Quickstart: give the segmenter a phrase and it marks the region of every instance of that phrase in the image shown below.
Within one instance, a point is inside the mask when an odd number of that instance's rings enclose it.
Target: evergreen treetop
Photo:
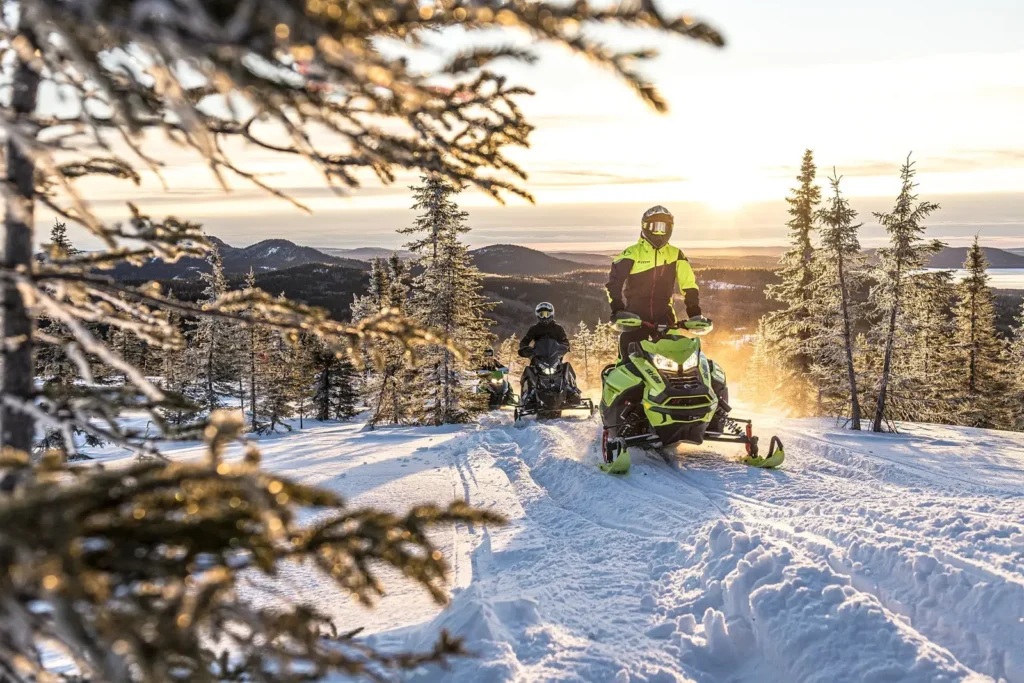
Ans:
[[[995,323],[995,299],[989,284],[987,261],[977,236],[968,251],[964,265],[966,276],[957,287],[959,295],[956,311],[957,325],[956,343],[959,357],[963,365],[960,373],[964,402],[961,407],[962,421],[971,426],[988,427],[1004,425],[1001,400],[1005,395],[1003,354],[1003,342],[998,336]]]

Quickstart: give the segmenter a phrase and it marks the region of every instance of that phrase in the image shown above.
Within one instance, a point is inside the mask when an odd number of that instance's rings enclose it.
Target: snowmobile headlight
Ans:
[[[491,378],[490,381],[491,384],[498,385],[502,383],[504,381],[501,379],[495,378]]]
[[[698,356],[700,354],[694,353],[682,364],[682,371],[684,372],[688,371],[697,367],[699,361]]]
[[[548,375],[552,375],[556,373],[557,368],[553,366],[541,366],[540,369],[543,374]]]
[[[669,372],[675,372],[679,370],[679,363],[659,354],[653,354],[653,364],[657,369]]]

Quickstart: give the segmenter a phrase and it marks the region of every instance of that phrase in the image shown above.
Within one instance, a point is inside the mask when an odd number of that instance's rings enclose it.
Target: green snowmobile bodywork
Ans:
[[[641,350],[631,354],[628,363],[619,362],[606,368],[602,374],[603,381],[601,407],[604,429],[603,438],[604,472],[624,473],[629,469],[628,447],[657,448],[679,442],[701,444],[705,439],[745,444],[747,452],[743,462],[754,467],[776,468],[785,458],[781,445],[774,437],[768,457],[758,457],[757,437],[753,436],[749,421],[728,417],[729,407],[726,401],[725,372],[702,353],[700,340],[683,334],[683,329],[662,328],[655,341],[640,341]]]

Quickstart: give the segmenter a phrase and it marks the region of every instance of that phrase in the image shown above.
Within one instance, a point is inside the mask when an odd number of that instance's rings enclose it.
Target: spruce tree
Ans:
[[[977,236],[968,251],[964,266],[966,277],[958,286],[957,321],[955,343],[959,363],[958,371],[962,400],[959,409],[959,422],[967,426],[982,427],[1000,427],[1006,425],[1001,400],[1005,395],[1003,355],[1004,349],[1003,342],[998,336],[995,323],[994,296],[989,285],[987,261]]]
[[[311,337],[303,337],[303,343],[309,358],[311,372],[313,379],[312,408],[315,419],[322,421],[333,419],[344,420],[356,415],[358,401],[357,374],[354,365],[347,355],[340,354],[322,344],[318,339]]]
[[[809,310],[814,297],[813,247],[812,238],[817,213],[821,200],[821,189],[816,183],[816,169],[812,151],[808,149],[804,153],[797,178],[798,186],[792,189],[787,201],[791,218],[788,222],[792,246],[781,258],[780,283],[768,287],[767,296],[784,306],[768,316],[768,330],[776,341],[779,352],[784,359],[788,373],[787,390],[791,402],[798,411],[807,412],[810,406],[812,389],[809,375],[812,359],[807,345],[811,335]]]
[[[106,370],[101,366],[97,367],[87,355],[81,353],[73,334],[66,324],[50,317],[42,316],[38,321],[38,334],[44,335],[54,343],[39,347],[34,359],[35,377],[42,385],[42,400],[49,404],[53,412],[69,412],[74,402],[79,399],[76,383],[79,378],[78,363],[85,364],[95,379]],[[42,437],[33,444],[36,452],[60,452],[72,461],[86,458],[78,450],[79,446],[95,447],[103,445],[104,439],[76,425],[69,425],[63,428],[46,427]],[[67,236],[66,224],[56,220],[50,231],[50,242],[42,246],[43,258],[49,261],[65,259],[81,253]],[[78,353],[69,353],[64,351],[70,347]]]
[[[521,359],[518,355],[519,339],[514,333],[501,342],[499,349],[497,353],[499,361],[508,369],[510,375],[518,374],[521,369],[519,366]]]
[[[115,0],[9,0],[4,6],[2,59],[9,79],[4,108],[6,199],[0,285],[3,303],[0,451],[17,489],[0,508],[0,610],[0,669],[31,680],[47,677],[42,659],[57,651],[70,660],[65,669],[92,680],[312,680],[354,673],[377,679],[460,651],[446,636],[425,657],[383,655],[347,636],[329,639],[327,618],[311,607],[264,609],[257,580],[240,589],[238,581],[260,574],[269,579],[293,562],[316,562],[346,590],[367,604],[383,589],[373,570],[378,561],[421,583],[439,603],[445,567],[428,534],[436,523],[481,522],[490,517],[456,505],[446,510],[416,508],[403,518],[377,510],[353,511],[331,493],[294,484],[261,471],[252,445],[242,463],[222,461],[227,442],[242,439],[236,415],[214,411],[207,423],[208,457],[206,463],[171,464],[156,460],[153,439],[118,422],[123,410],[150,415],[163,438],[173,435],[158,413],[168,402],[158,386],[99,339],[91,325],[120,326],[159,348],[180,343],[180,333],[156,312],[175,310],[188,317],[243,318],[279,331],[315,333],[342,347],[385,338],[407,350],[432,338],[425,331],[388,313],[349,327],[329,319],[324,311],[258,293],[229,293],[209,308],[168,300],[156,286],[125,283],[103,273],[106,266],[158,258],[204,257],[210,244],[195,224],[169,217],[161,221],[130,205],[128,219],[109,226],[92,208],[78,181],[92,175],[140,183],[135,159],[159,175],[165,136],[200,157],[221,188],[238,179],[280,198],[295,200],[239,165],[229,152],[244,141],[278,158],[303,158],[332,185],[356,187],[365,168],[387,183],[400,171],[437,172],[495,195],[526,192],[501,178],[526,176],[507,156],[508,147],[526,146],[531,129],[516,101],[529,92],[486,68],[495,57],[529,60],[533,50],[472,46],[431,67],[410,69],[432,33],[443,28],[511,32],[568,47],[617,72],[652,107],[663,111],[666,103],[635,66],[655,53],[608,49],[593,37],[592,25],[615,24],[723,44],[719,33],[699,20],[668,18],[648,7],[458,2],[433,6],[361,0],[339,3]],[[104,432],[146,460],[125,468],[70,471],[50,457],[34,468],[26,457],[40,422]],[[80,363],[82,399],[71,413],[40,400],[32,370],[35,346],[52,343],[76,361],[85,353],[128,378],[116,392],[93,384],[88,366]],[[33,256],[36,205],[41,204],[91,233],[101,250],[42,263]],[[68,326],[73,343],[37,333],[36,319],[45,314]],[[40,108],[40,93],[58,92],[65,106]],[[408,50],[380,50],[380,41],[403,39]],[[122,292],[132,301],[128,311],[109,305]],[[130,160],[115,156],[117,147],[131,151]],[[309,526],[312,511],[328,514]]]
[[[894,362],[900,362],[894,355],[898,331],[905,320],[905,300],[914,274],[926,267],[930,258],[944,246],[939,241],[925,241],[923,221],[940,206],[936,202],[917,202],[914,164],[909,156],[901,168],[901,189],[891,212],[874,214],[889,235],[890,245],[877,251],[881,262],[875,273],[877,284],[872,293],[873,306],[882,320],[882,363],[877,387],[875,412],[872,428],[876,433],[882,431],[885,423],[889,385],[893,377]]]
[[[743,375],[742,390],[743,398],[759,408],[767,407],[776,402],[776,388],[778,384],[778,364],[772,351],[773,347],[766,328],[766,322],[763,317],[759,322],[753,341],[753,350]]]
[[[585,321],[580,321],[570,343],[575,361],[574,365],[580,373],[583,386],[589,386],[594,380],[592,373],[599,371],[597,358],[595,356],[595,347],[596,339],[594,334],[587,325]]]
[[[595,358],[597,362],[599,373],[607,365],[615,363],[618,357],[619,347],[619,334],[611,322],[600,322],[595,326],[594,335],[594,341],[593,345]]]
[[[279,425],[290,432],[292,427],[285,420],[296,416],[295,403],[298,394],[296,379],[292,366],[293,354],[288,341],[280,332],[270,332],[259,365],[258,377],[259,395],[256,408],[260,416],[264,421],[257,426],[257,433],[275,433]]]
[[[250,432],[259,433],[265,431],[265,426],[259,419],[261,407],[264,403],[265,379],[266,373],[272,371],[267,366],[271,343],[271,331],[254,319],[255,311],[249,306],[244,315],[245,324],[243,335],[242,361],[248,388],[248,408],[250,415]],[[251,268],[245,279],[243,293],[256,292],[254,272]]]
[[[196,384],[194,373],[188,362],[192,356],[183,342],[179,344],[165,345],[159,352],[160,363],[159,376],[160,387],[168,398],[168,404],[160,410],[170,424],[180,427],[194,420],[201,408],[191,400]],[[171,309],[167,314],[167,322],[172,329],[181,330],[183,323],[181,313]],[[174,300],[173,290],[166,293],[169,299]]]
[[[1022,302],[1007,350],[1007,366],[1009,370],[1010,384],[1008,395],[1010,410],[1011,428],[1017,430],[1024,430],[1024,302]]]
[[[862,223],[853,224],[857,214],[840,191],[840,178],[834,170],[830,182],[832,194],[826,207],[816,213],[820,225],[821,245],[813,260],[814,281],[812,288],[814,296],[808,307],[813,358],[818,386],[823,388],[834,387],[833,393],[843,397],[842,403],[850,408],[850,425],[853,430],[861,430],[861,412],[854,358],[854,336],[860,313],[852,298],[852,291],[859,284],[861,267],[858,233]],[[841,376],[845,380],[836,382]]]
[[[892,414],[902,420],[925,422],[950,422],[955,414],[954,404],[958,393],[958,374],[950,371],[951,343],[955,336],[956,323],[953,312],[956,289],[951,271],[919,272],[912,276],[907,290],[906,321],[899,334],[894,355],[899,365],[894,374],[899,380],[898,384],[890,385],[889,399]]]
[[[383,339],[364,344],[362,350],[366,358],[366,376],[364,385],[367,403],[371,411],[367,425],[371,428],[380,424],[401,424],[409,420],[412,400],[409,390],[412,370],[409,355],[402,346]],[[355,299],[351,307],[354,320],[370,319],[385,310],[403,315],[408,309],[408,290],[406,266],[396,253],[388,259],[375,259],[371,265],[370,281],[367,293]]]
[[[190,341],[190,351],[193,357],[191,364],[197,373],[199,391],[195,399],[204,411],[211,412],[222,405],[221,395],[234,391],[232,386],[235,352],[230,346],[230,331],[234,324],[217,317],[204,317],[198,321]],[[228,292],[228,288],[218,247],[212,246],[206,259],[211,271],[200,273],[200,278],[205,284],[199,304],[210,307]]]
[[[460,210],[453,198],[462,190],[441,176],[432,174],[423,177],[420,185],[412,188],[414,195],[413,209],[420,212],[411,227],[403,229],[399,233],[420,236],[405,245],[417,258],[417,265],[423,270],[413,281],[409,313],[421,325],[442,335],[447,342],[455,345],[463,352],[460,358],[447,346],[428,346],[418,355],[419,364],[409,388],[415,397],[413,420],[434,425],[466,421],[474,413],[485,407],[480,397],[465,380],[472,375],[482,360],[484,349],[490,346],[489,322],[483,314],[492,307],[482,295],[482,275],[473,265],[466,246],[459,238],[469,230],[466,212]]]

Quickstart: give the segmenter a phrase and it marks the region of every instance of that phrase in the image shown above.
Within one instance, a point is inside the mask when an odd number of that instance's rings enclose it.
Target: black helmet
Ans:
[[[535,310],[538,320],[543,322],[552,321],[554,318],[554,308],[552,304],[548,302],[542,302],[536,306]]]
[[[674,219],[670,211],[665,207],[658,205],[647,210],[642,216],[642,237],[658,250],[669,242],[672,234]]]

